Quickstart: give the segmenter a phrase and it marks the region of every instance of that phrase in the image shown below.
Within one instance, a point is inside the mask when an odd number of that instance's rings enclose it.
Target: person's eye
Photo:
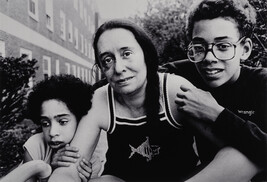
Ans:
[[[103,61],[105,64],[109,64],[113,61],[112,57],[105,57],[103,60]]]
[[[42,127],[49,127],[50,126],[50,122],[47,120],[41,120],[40,122]]]
[[[61,119],[58,121],[60,125],[66,125],[67,124],[69,120],[64,118],[65,119]]]
[[[130,51],[124,51],[123,53],[123,57],[127,58],[128,57],[133,53]]]
[[[204,46],[200,45],[193,45],[191,49],[193,50],[194,54],[199,54],[205,52],[205,50]]]
[[[229,43],[217,43],[216,46],[217,49],[221,51],[226,51],[228,50],[233,46]]]

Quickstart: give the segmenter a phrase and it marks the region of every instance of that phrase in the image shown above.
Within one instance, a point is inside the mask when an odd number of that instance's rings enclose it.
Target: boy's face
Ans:
[[[75,133],[77,125],[77,121],[75,116],[71,113],[65,103],[61,101],[53,99],[45,101],[44,101],[41,106],[41,115],[40,120],[45,140],[50,146],[53,149],[58,149],[62,147],[71,142],[72,139]]]
[[[241,56],[243,52],[243,46],[240,44],[236,44],[234,51],[230,54],[233,54],[233,58],[229,60],[221,60],[215,57],[212,52],[212,51],[208,51],[205,57],[202,62],[195,63],[196,68],[203,79],[209,86],[214,88],[222,85],[226,83],[231,83],[235,82],[238,78],[240,73],[240,62]],[[206,20],[202,20],[195,22],[192,35],[192,40],[193,44],[202,44],[205,46],[209,45],[206,49],[211,49],[211,43],[217,43],[222,42],[234,44],[241,38],[236,24],[232,19],[215,18],[215,19]],[[222,50],[226,48],[225,46],[230,44],[218,44],[221,45]],[[213,53],[214,51],[217,48],[213,48]]]

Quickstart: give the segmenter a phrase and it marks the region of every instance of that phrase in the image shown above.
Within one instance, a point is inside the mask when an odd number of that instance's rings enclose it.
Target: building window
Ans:
[[[75,26],[74,31],[74,40],[75,48],[78,49],[78,42],[79,44],[78,37],[78,30]]]
[[[92,45],[88,44],[88,58],[91,58],[91,46]]]
[[[25,55],[27,56],[26,59],[32,60],[32,51],[28,50],[29,49],[20,48],[20,56]],[[30,76],[28,84],[29,88],[32,88],[33,86],[33,78],[31,77]]]
[[[74,1],[74,7],[77,11],[78,9],[78,0],[74,0],[73,3]]]
[[[5,42],[0,40],[0,56],[5,57],[6,57],[5,48]]]
[[[80,50],[83,54],[84,50],[84,39],[82,34],[80,35],[81,43],[81,50]]]
[[[60,64],[59,60],[56,60],[56,75],[59,75],[60,73]]]
[[[65,14],[61,9],[60,12],[60,37],[64,40],[65,40],[66,34],[66,27],[65,29],[66,25],[66,19]]]
[[[69,63],[65,63],[65,69],[66,67],[65,72],[66,74],[70,74],[70,64]]]
[[[76,75],[76,71],[77,73],[76,69],[76,65],[72,65],[72,73],[75,77]]]
[[[85,69],[85,74],[84,72],[85,78],[85,80],[88,84],[88,71],[89,70]]]
[[[28,13],[30,17],[37,21],[39,20],[38,17],[38,0],[28,0]]]
[[[85,48],[84,46],[84,53],[86,57],[88,53],[88,46],[87,48],[88,42],[87,44],[87,39],[84,39],[84,44]]]
[[[92,69],[89,69],[88,72],[88,79],[89,83],[92,83]]]
[[[84,16],[83,9],[83,0],[79,0],[79,8],[80,6],[79,10],[80,14],[80,18],[83,19],[83,14]]]
[[[91,31],[91,18],[92,17],[88,16],[88,29],[90,33]]]
[[[71,20],[68,20],[68,38],[69,42],[73,42],[73,28]]]
[[[53,31],[53,1],[51,0],[46,0],[46,4],[45,2],[46,8],[46,25],[49,30]]]
[[[81,68],[81,80],[85,81],[85,77],[84,75],[85,71],[84,73],[84,68]]]
[[[84,9],[84,20],[86,27],[87,25],[87,11],[85,7]]]
[[[47,78],[51,76],[51,57],[45,56],[43,56],[43,72],[44,78]]]
[[[20,56],[25,55],[27,56],[27,59],[32,60],[32,51],[28,50],[29,49],[20,48]]]
[[[75,75],[79,78],[81,78],[80,72],[80,68],[81,67],[77,66],[77,75]]]

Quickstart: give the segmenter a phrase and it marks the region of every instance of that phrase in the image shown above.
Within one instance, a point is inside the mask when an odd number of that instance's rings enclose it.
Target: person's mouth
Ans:
[[[116,81],[117,84],[122,85],[128,83],[128,81],[132,79],[134,77],[128,77],[126,78],[120,79]]]
[[[223,70],[224,69],[216,68],[205,68],[200,71],[207,77],[214,78],[219,76],[221,72],[222,74]]]
[[[54,149],[56,149],[60,148],[66,144],[63,142],[55,141],[51,141],[47,143],[49,144],[49,146]]]

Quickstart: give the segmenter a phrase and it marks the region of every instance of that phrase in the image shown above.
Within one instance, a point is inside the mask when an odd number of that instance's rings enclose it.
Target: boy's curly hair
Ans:
[[[246,36],[246,37],[250,37],[252,33],[254,27],[256,23],[256,13],[255,9],[251,6],[247,0],[201,0],[191,6],[189,13],[188,11],[187,23],[186,27],[188,40],[191,40],[192,36],[192,32],[194,27],[194,23],[197,21],[208,19],[212,19],[220,17],[225,18],[230,18],[234,20],[237,24],[238,29],[241,37]]]
[[[61,75],[55,75],[41,81],[34,86],[31,93],[29,94],[27,106],[27,114],[29,119],[33,120],[33,123],[40,124],[40,118],[41,106],[43,102],[48,100],[55,99],[64,102],[70,111],[70,112],[74,114],[78,122],[80,121],[81,117],[85,115],[91,107],[92,103],[91,101],[93,94],[93,90],[91,85],[84,82],[78,78],[77,78],[72,75],[63,74]]]

